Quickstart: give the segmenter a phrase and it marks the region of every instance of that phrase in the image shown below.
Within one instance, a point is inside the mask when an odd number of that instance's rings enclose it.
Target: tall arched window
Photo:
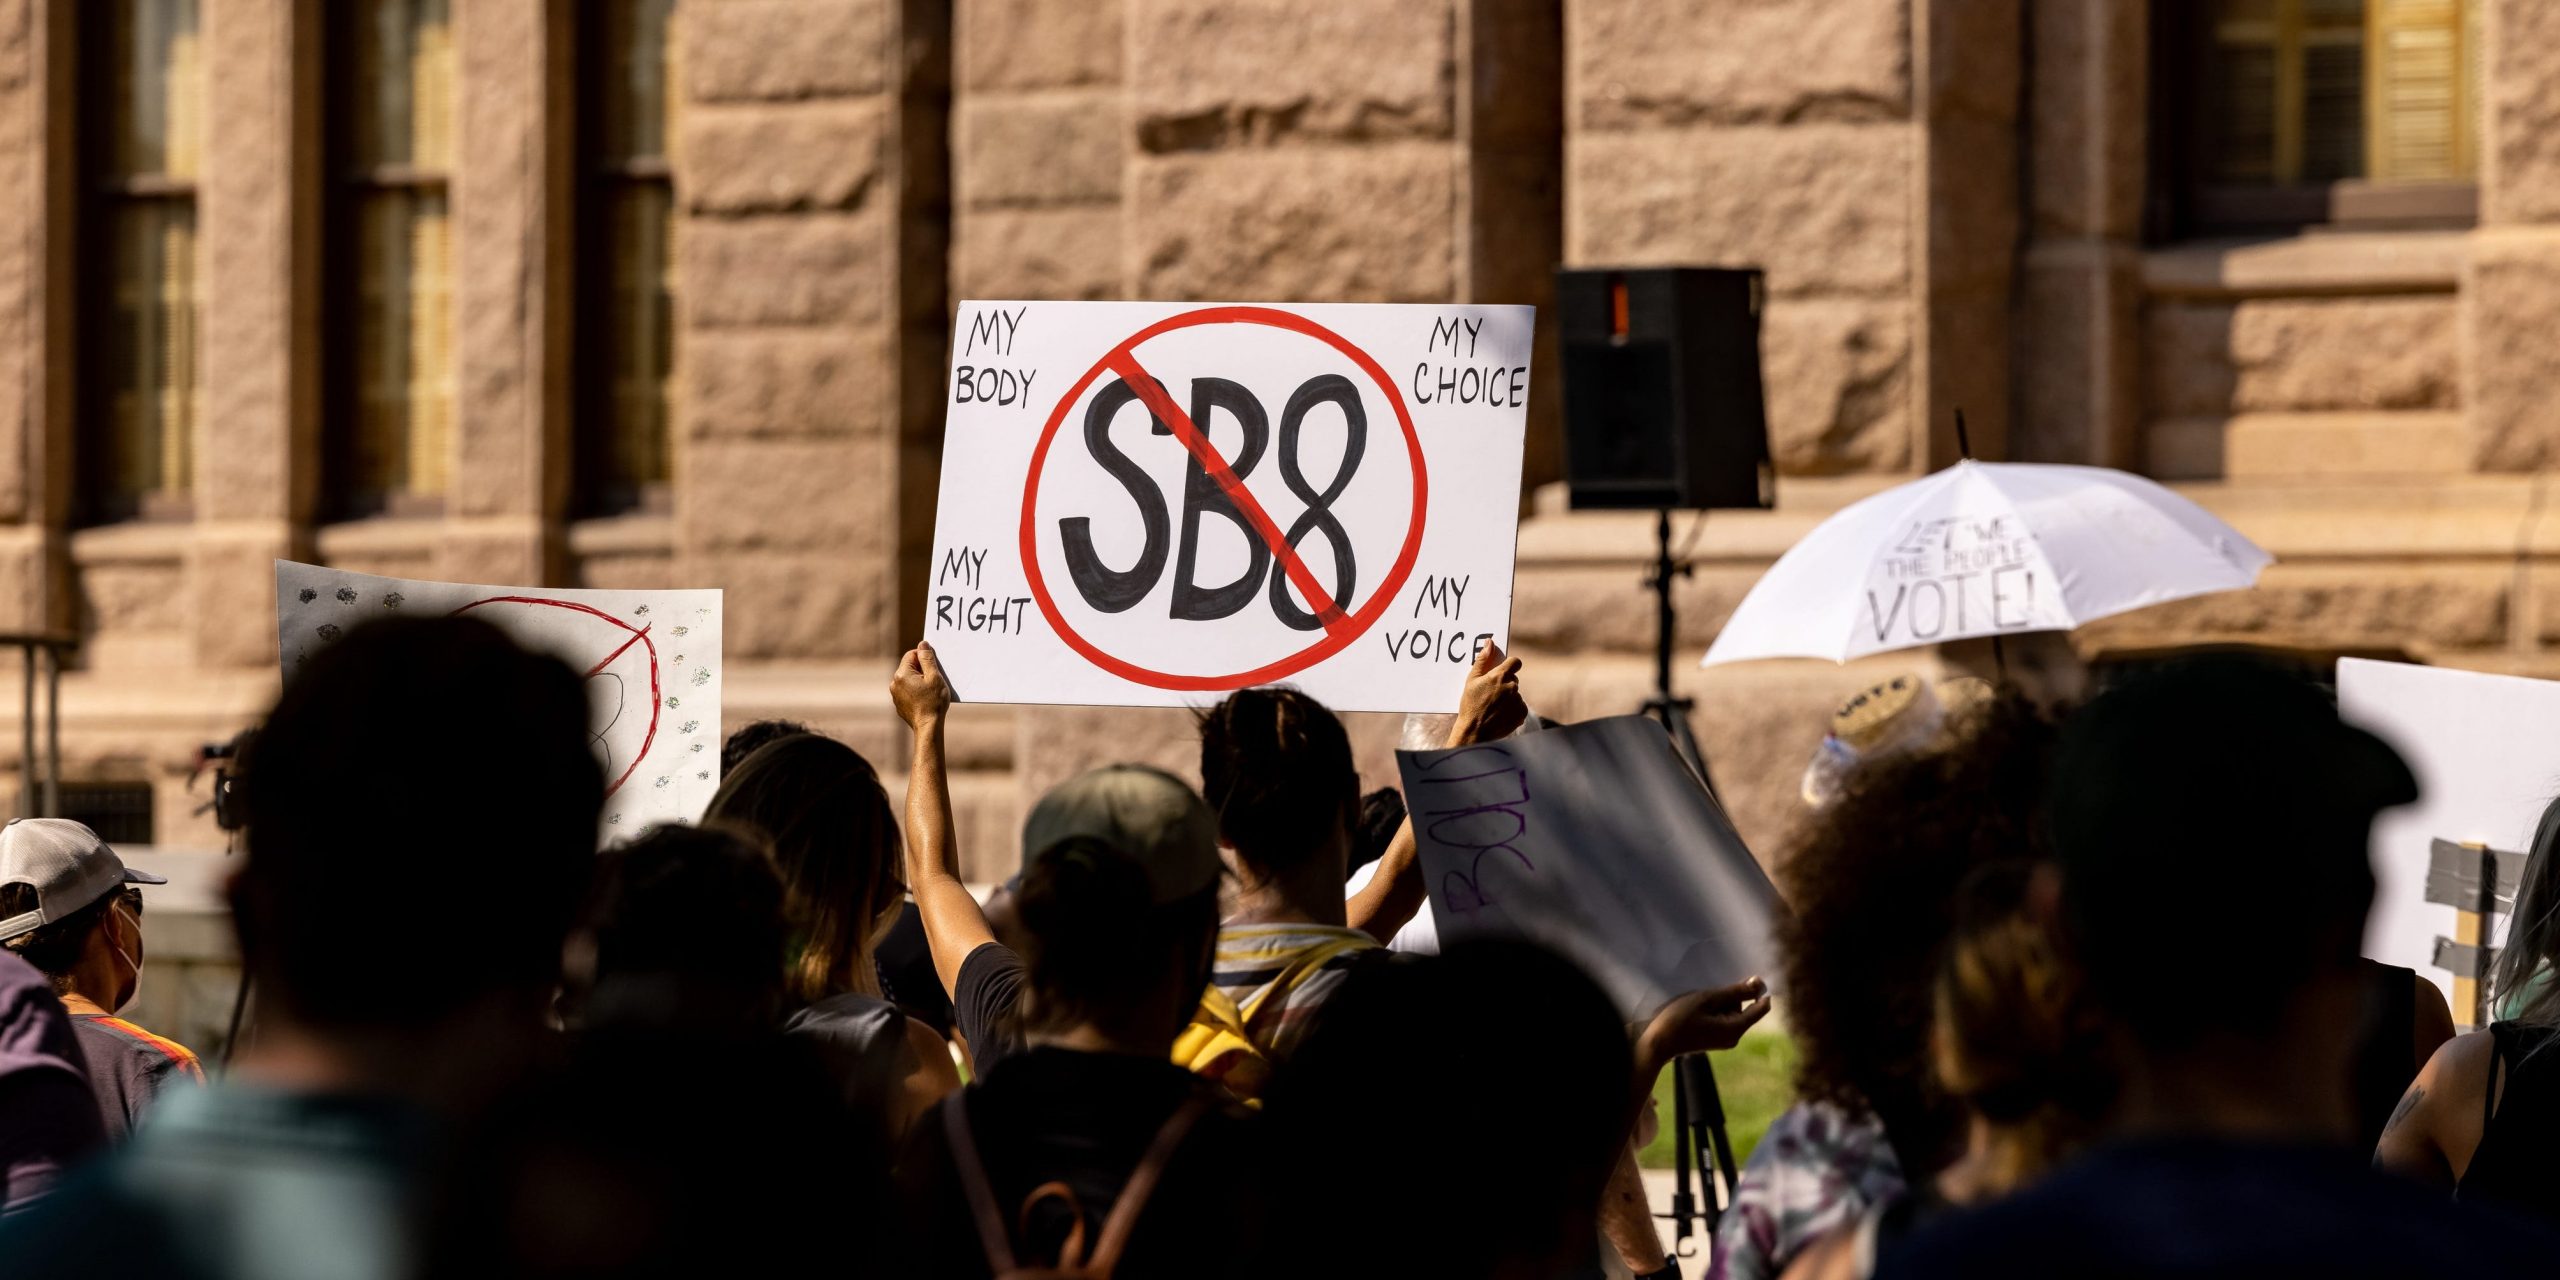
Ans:
[[[2199,0],[2155,6],[2163,142],[2174,171],[2174,220],[2179,233],[2282,228],[2317,223],[2464,223],[2474,215],[2478,133],[2478,5],[2462,0]]]
[[[327,492],[339,515],[423,513],[439,508],[450,470],[454,395],[451,234],[447,192],[455,142],[454,47],[448,0],[334,0],[328,5],[329,183],[328,311]]]
[[[80,516],[89,521],[175,517],[188,512],[199,412],[195,187],[202,142],[203,68],[197,0],[113,0],[94,9],[96,24],[81,32],[98,136],[90,148],[92,284],[80,301],[86,320],[83,430],[79,432]]]
[[[669,28],[674,0],[591,0],[582,14],[587,35],[581,89],[581,300],[577,445],[579,508],[590,515],[666,508],[671,474],[669,381],[674,355],[671,273],[672,191],[669,145],[672,103]]]

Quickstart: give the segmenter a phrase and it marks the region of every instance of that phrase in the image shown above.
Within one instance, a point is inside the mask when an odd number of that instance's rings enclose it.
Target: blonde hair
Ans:
[[[795,734],[772,741],[749,754],[725,779],[707,807],[703,825],[736,828],[768,846],[784,886],[783,915],[788,938],[784,985],[791,1000],[807,1003],[846,991],[879,995],[871,948],[884,918],[898,907],[904,891],[898,818],[872,766],[849,746],[818,734]]]
[[[1970,879],[1958,899],[1958,921],[1937,976],[1934,993],[1933,1060],[1943,1090],[1988,1124],[1992,1143],[1982,1189],[1998,1195],[2034,1179],[2086,1144],[2113,1092],[2097,1029],[2082,997],[2080,980],[2056,947],[2049,929],[2027,909],[2033,866],[2015,863],[1987,868]]]

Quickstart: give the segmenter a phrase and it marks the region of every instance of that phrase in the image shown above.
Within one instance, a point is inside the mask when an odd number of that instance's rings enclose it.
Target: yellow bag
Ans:
[[[1208,986],[1190,1024],[1176,1040],[1171,1061],[1221,1085],[1247,1105],[1258,1109],[1273,1068],[1270,1056],[1251,1030],[1252,1018],[1273,996],[1291,993],[1342,954],[1376,949],[1366,938],[1348,937],[1310,947],[1299,954],[1279,977],[1259,991],[1251,1005],[1241,1007],[1219,987]]]
[[[1244,1012],[1219,987],[1207,987],[1193,1020],[1175,1041],[1171,1061],[1203,1077],[1218,1082],[1248,1106],[1258,1108],[1272,1069],[1269,1059],[1251,1037]]]

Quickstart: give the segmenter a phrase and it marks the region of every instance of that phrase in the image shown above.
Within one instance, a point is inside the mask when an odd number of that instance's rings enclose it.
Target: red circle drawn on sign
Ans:
[[[1225,691],[1283,679],[1338,653],[1374,625],[1405,582],[1418,557],[1425,524],[1427,485],[1423,452],[1410,412],[1391,378],[1373,358],[1330,329],[1292,313],[1264,307],[1226,306],[1185,312],[1149,325],[1103,355],[1058,401],[1035,446],[1025,478],[1019,552],[1030,591],[1057,635],[1094,665],[1134,683],[1175,691]],[[1327,618],[1326,636],[1300,651],[1266,665],[1231,675],[1188,675],[1150,670],[1110,654],[1077,633],[1065,620],[1047,588],[1037,554],[1035,507],[1047,453],[1069,411],[1097,378],[1107,372],[1121,375],[1215,476],[1249,518],[1249,525],[1275,554],[1275,572],[1287,571],[1319,617]],[[1298,555],[1177,407],[1145,397],[1141,389],[1153,385],[1131,354],[1136,345],[1181,328],[1228,323],[1265,325],[1315,338],[1349,359],[1379,387],[1394,410],[1408,445],[1413,485],[1411,520],[1399,555],[1367,604],[1345,618],[1338,604],[1323,600]]]
[[[449,616],[456,616],[484,605],[511,604],[555,608],[591,615],[629,633],[630,637],[585,672],[583,679],[591,680],[625,655],[634,644],[642,645],[650,676],[650,716],[640,748],[624,771],[608,784],[604,793],[607,797],[614,795],[632,775],[651,749],[659,724],[661,696],[656,650],[648,635],[649,626],[633,627],[627,622],[592,606],[558,599],[507,595],[475,600],[453,609]]]

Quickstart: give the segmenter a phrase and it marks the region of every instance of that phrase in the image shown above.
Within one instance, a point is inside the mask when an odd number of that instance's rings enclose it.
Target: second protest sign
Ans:
[[[963,304],[957,327],[926,627],[964,700],[1152,705],[1194,705],[1243,686],[1288,680],[1342,710],[1450,711],[1477,642],[1506,639],[1533,316],[1529,307],[1348,305],[1262,306],[1012,302]]]

